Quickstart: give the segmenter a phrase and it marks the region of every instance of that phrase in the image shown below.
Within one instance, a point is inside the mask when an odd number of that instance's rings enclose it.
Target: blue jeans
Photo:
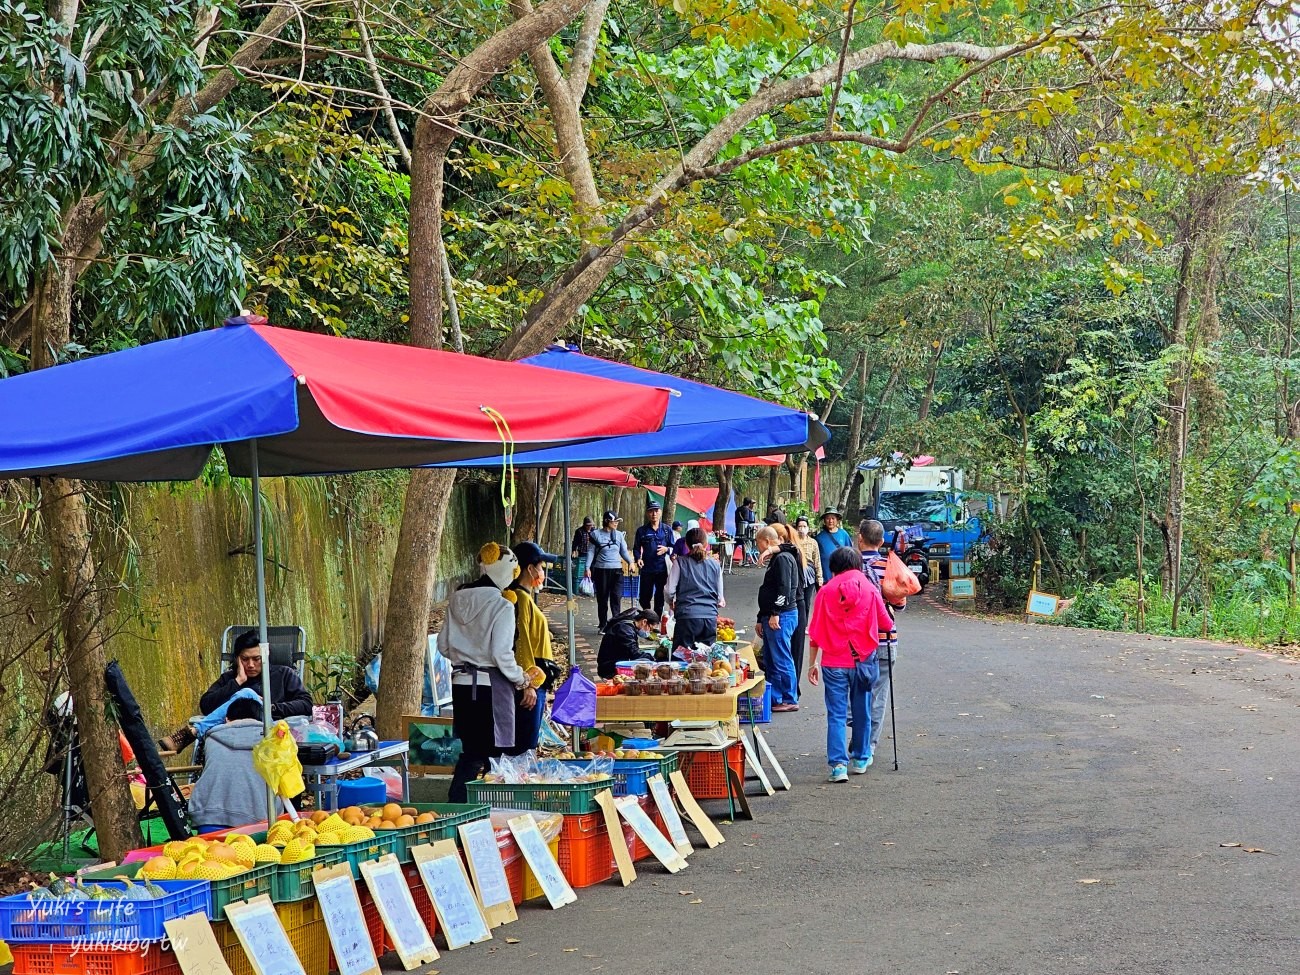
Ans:
[[[897,656],[897,646],[894,642],[888,646],[882,643],[871,659],[877,662],[878,674],[871,687],[871,727],[870,753],[874,753],[881,735],[885,709],[889,699],[892,670],[891,662],[896,666]],[[884,659],[889,654],[889,660]]]
[[[771,629],[770,620],[762,620],[764,664],[766,679],[773,688],[773,704],[797,703],[797,676],[794,671],[791,640],[798,623],[798,609],[791,609],[778,614],[778,629]]]
[[[874,655],[852,668],[826,667],[821,668],[827,714],[827,759],[830,766],[847,764],[850,759],[861,761],[872,756],[871,734],[872,722],[870,717],[872,700],[871,685],[878,675],[877,662]],[[850,738],[846,722],[851,711],[853,722]]]

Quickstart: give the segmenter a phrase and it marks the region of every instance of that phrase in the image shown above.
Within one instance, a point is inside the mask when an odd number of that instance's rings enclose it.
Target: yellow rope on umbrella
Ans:
[[[511,431],[507,420],[500,412],[489,406],[481,405],[480,410],[491,419],[503,446],[502,457],[502,476],[500,486],[500,496],[508,538],[513,518],[513,508],[516,502],[516,486],[513,459],[515,448]]]

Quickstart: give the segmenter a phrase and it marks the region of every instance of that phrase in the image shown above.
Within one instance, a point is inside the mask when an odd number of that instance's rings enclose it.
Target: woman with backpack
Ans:
[[[587,566],[583,576],[592,580],[597,601],[598,623],[598,632],[604,632],[610,618],[620,615],[624,562],[631,564],[632,560],[624,533],[618,529],[619,517],[615,511],[605,511],[602,528],[592,530],[587,555]]]
[[[675,617],[673,640],[673,650],[683,649],[689,653],[697,643],[711,647],[717,638],[718,609],[725,607],[721,563],[711,556],[706,533],[699,526],[689,529],[684,538],[688,553],[674,559],[670,569],[666,592],[669,606]]]
[[[810,656],[808,678],[811,685],[823,683],[827,715],[827,754],[830,783],[847,782],[849,773],[864,774],[873,761],[872,749],[871,688],[878,678],[878,665],[875,655],[882,633],[891,633],[893,624],[880,593],[862,571],[861,555],[855,548],[842,547],[833,551],[828,565],[833,576],[816,595],[808,628]],[[850,712],[852,716],[851,739],[847,725]]]

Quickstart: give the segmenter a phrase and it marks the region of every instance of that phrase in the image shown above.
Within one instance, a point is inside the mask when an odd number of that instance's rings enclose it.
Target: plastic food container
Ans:
[[[709,689],[708,687],[709,681],[702,678],[694,678],[688,681],[690,693],[694,695],[701,695],[707,693]]]
[[[627,696],[640,696],[643,692],[643,683],[638,680],[629,680],[623,685]]]
[[[730,685],[729,679],[723,676],[718,678],[712,678],[710,682],[709,689],[711,693],[720,694],[726,693],[729,689]]]
[[[685,693],[687,689],[687,682],[678,676],[665,682],[665,690],[668,695],[681,695]]]
[[[644,693],[650,696],[658,696],[663,694],[664,690],[664,682],[658,678],[652,678],[642,682]]]

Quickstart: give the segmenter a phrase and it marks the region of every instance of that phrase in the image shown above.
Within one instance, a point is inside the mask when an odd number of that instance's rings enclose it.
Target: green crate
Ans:
[[[273,864],[271,898],[274,903],[289,903],[315,897],[312,873],[317,868],[335,865],[345,860],[344,847],[317,847],[317,854],[310,859],[290,864]]]
[[[457,839],[457,827],[461,824],[488,818],[490,814],[490,807],[485,804],[417,803],[411,805],[418,813],[433,812],[439,815],[434,822],[398,828],[390,832],[397,834],[398,844],[394,851],[402,863],[412,862],[411,850],[416,846],[446,839]]]
[[[210,896],[210,916],[214,918],[224,918],[224,908],[228,903],[245,901],[263,894],[271,894],[273,890],[273,874],[278,865],[270,863],[264,863],[232,877],[217,881],[211,881]]]
[[[314,869],[324,866],[331,866],[344,861],[345,855],[343,846],[316,847],[316,855],[306,860],[288,864],[269,863],[264,865],[270,869],[271,880],[269,893],[274,903],[288,903],[314,897],[315,893],[311,875]],[[254,841],[260,844],[266,842],[266,832],[252,834]]]
[[[677,752],[672,752],[659,759],[659,771],[664,780],[667,781],[672,772],[677,771],[679,767],[679,756]]]
[[[338,850],[343,852],[344,858],[351,866],[354,879],[361,879],[360,863],[376,860],[389,853],[397,853],[400,839],[395,828],[391,830],[377,830],[375,837],[335,846],[316,847],[320,850]]]
[[[610,778],[597,782],[562,784],[540,784],[512,785],[500,783],[491,783],[480,780],[467,783],[468,796],[471,801],[486,803],[492,807],[521,809],[579,815],[588,813],[598,808],[594,796],[601,791],[612,787],[614,781]]]

